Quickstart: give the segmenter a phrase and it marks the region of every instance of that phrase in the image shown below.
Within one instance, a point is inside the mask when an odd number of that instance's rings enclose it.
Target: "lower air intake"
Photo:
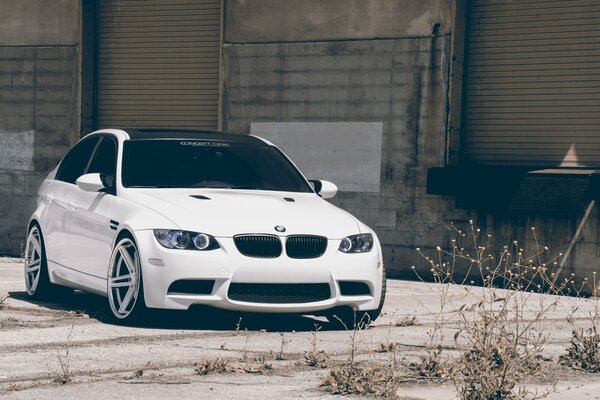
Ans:
[[[331,295],[329,283],[303,284],[273,284],[251,283],[231,283],[229,289],[228,295],[229,299],[239,301],[254,303],[279,304],[300,303],[308,303],[321,301],[329,299]]]
[[[168,290],[168,294],[178,293],[183,294],[208,295],[212,294],[213,288],[216,280],[177,280],[170,285]]]

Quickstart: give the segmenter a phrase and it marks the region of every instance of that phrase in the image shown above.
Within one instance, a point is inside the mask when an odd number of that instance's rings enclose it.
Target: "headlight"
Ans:
[[[158,242],[163,246],[170,249],[204,250],[211,250],[219,248],[220,246],[214,237],[205,233],[201,233],[177,230],[171,230],[157,229],[153,231],[154,235]]]
[[[373,245],[373,238],[371,234],[356,234],[358,235],[353,235],[343,238],[341,242],[339,247],[339,251],[346,253],[361,253],[368,252],[372,249]]]

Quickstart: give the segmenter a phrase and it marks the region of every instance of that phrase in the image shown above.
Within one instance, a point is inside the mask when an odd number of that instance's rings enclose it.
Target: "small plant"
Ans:
[[[573,328],[570,347],[566,349],[566,354],[560,356],[560,360],[561,364],[569,366],[573,369],[596,373],[600,372],[600,338],[596,326],[584,330],[583,328]]]
[[[440,379],[445,378],[446,374],[441,355],[442,351],[440,347],[439,349],[430,349],[426,356],[421,356],[419,361],[408,365],[409,369],[420,378],[435,379]]]
[[[290,343],[290,341],[286,341],[284,332],[280,334],[281,338],[281,345],[280,350],[275,359],[279,361],[285,360],[284,355],[284,349],[285,345]]]
[[[577,322],[576,315],[580,307],[574,307],[568,315],[567,320],[572,329],[572,335],[570,345],[566,350],[566,353],[560,356],[559,362],[576,370],[580,370],[593,373],[600,373],[600,299],[598,296],[598,286],[596,278],[596,272],[593,272],[593,277],[591,282],[583,280],[589,287],[591,294],[591,298],[585,299],[585,303],[593,305],[587,313],[585,320],[589,321],[585,327],[581,327]]]
[[[210,373],[226,373],[233,372],[233,370],[228,359],[218,358],[213,360],[203,360],[196,364],[195,372],[199,375],[207,375]]]
[[[199,375],[207,375],[211,373],[239,373],[262,374],[267,374],[273,372],[273,368],[272,365],[267,363],[265,357],[256,359],[257,363],[250,363],[234,364],[227,360],[222,358],[218,358],[213,360],[203,360],[196,364],[195,372]]]
[[[304,361],[306,365],[311,367],[326,368],[329,362],[329,358],[325,352],[318,350],[318,340],[317,335],[321,328],[316,322],[313,327],[316,328],[312,331],[311,346],[310,350],[306,351],[304,355]]]
[[[397,350],[397,344],[393,342],[387,342],[383,343],[379,343],[379,347],[375,350],[379,353],[384,353],[393,352]]]
[[[54,380],[56,383],[65,384],[71,383],[73,380],[72,372],[70,368],[70,349],[74,325],[72,325],[64,344],[64,354],[61,354],[59,350],[57,350],[57,356],[61,370],[61,373]]]
[[[369,320],[364,318],[353,325],[353,330],[349,330],[342,320],[338,320],[344,327],[348,335],[350,343],[350,354],[348,366],[339,367],[332,369],[322,378],[321,386],[326,388],[332,394],[338,394],[345,395],[349,394],[370,395],[386,397],[395,397],[398,388],[400,384],[399,376],[396,372],[396,364],[395,349],[392,350],[393,354],[393,358],[390,365],[382,365],[378,363],[366,363],[360,366],[355,359],[358,353],[358,345],[360,342],[360,333],[368,327]]]
[[[399,327],[403,327],[414,326],[418,324],[418,319],[414,316],[410,316],[412,317],[405,317],[400,319],[395,322],[395,326]]]
[[[347,394],[370,395],[385,397],[395,397],[396,393],[400,384],[393,369],[386,366],[376,366],[356,366],[353,368],[336,368],[330,371],[322,380],[320,386],[324,387],[332,394],[349,395]]]
[[[239,335],[241,330],[242,318],[243,317],[240,317],[234,328],[234,335]]]
[[[267,374],[273,372],[273,368],[272,364],[268,363],[266,357],[263,355],[254,358],[254,363],[247,363],[241,366],[242,371],[246,373],[261,374]]]

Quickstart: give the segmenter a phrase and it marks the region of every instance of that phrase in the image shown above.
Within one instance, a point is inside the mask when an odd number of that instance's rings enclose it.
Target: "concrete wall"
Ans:
[[[427,167],[445,165],[451,20],[451,0],[412,1],[346,0],[326,1],[287,1],[284,8],[275,0],[231,1],[227,2],[224,53],[224,72],[223,112],[225,129],[232,131],[249,131],[252,123],[261,122],[381,122],[383,126],[382,150],[376,161],[380,168],[378,192],[341,191],[332,202],[350,211],[377,231],[382,242],[385,260],[393,275],[398,275],[416,261],[415,246],[444,240],[444,232],[438,228],[447,219],[464,219],[464,212],[455,210],[452,200],[425,194]],[[344,157],[352,154],[353,141],[349,141],[333,157]]]
[[[0,222],[0,254],[19,254],[25,240],[27,221],[35,205],[35,195],[42,179],[57,163],[69,147],[79,136],[79,80],[80,4],[79,0],[15,0],[0,2]]]
[[[465,2],[461,0],[388,1],[372,0],[294,0],[283,3],[276,0],[227,0],[224,52],[223,122],[225,130],[260,133],[260,127],[277,126],[277,136],[270,129],[264,133],[268,137],[280,137],[285,147],[300,141],[287,139],[281,127],[290,126],[289,134],[298,135],[298,127],[320,126],[325,123],[383,123],[381,154],[366,162],[356,155],[367,148],[356,149],[356,137],[349,134],[347,140],[340,140],[339,132],[321,131],[322,139],[313,132],[305,136],[312,142],[289,150],[310,151],[310,147],[333,149],[315,171],[331,166],[326,175],[348,179],[335,168],[340,158],[351,157],[369,169],[378,164],[379,182],[362,182],[377,190],[343,190],[333,199],[334,203],[350,211],[377,231],[384,249],[384,258],[392,276],[415,277],[410,268],[414,264],[427,275],[428,268],[414,248],[435,254],[436,245],[449,248],[459,229],[468,229],[471,218],[481,228],[481,237],[500,248],[516,241],[526,254],[534,254],[538,246],[551,248],[541,258],[547,260],[566,250],[577,229],[583,213],[483,211],[456,208],[456,198],[426,194],[428,168],[460,163],[460,132],[462,65]],[[565,273],[575,272],[582,277],[591,275],[600,254],[598,213],[594,208],[565,266]],[[483,191],[495,182],[469,182],[470,187]],[[338,142],[331,146],[332,137]]]

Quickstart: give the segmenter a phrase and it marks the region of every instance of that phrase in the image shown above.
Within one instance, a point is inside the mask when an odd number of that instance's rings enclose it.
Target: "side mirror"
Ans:
[[[333,198],[336,194],[338,190],[337,186],[333,183],[325,180],[310,180],[309,182],[312,184],[313,188],[318,195],[324,199],[328,199]]]
[[[79,177],[76,181],[77,186],[81,189],[85,191],[92,192],[98,192],[106,188],[101,177],[101,174],[97,173],[89,173],[91,174],[86,174]]]

